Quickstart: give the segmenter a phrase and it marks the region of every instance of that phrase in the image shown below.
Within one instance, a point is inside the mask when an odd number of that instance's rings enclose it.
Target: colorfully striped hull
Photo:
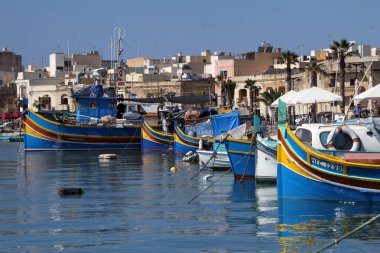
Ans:
[[[227,138],[225,141],[225,145],[227,150],[230,162],[233,170],[234,176],[237,179],[255,179],[255,146],[251,144],[251,140],[239,139]]]
[[[119,128],[111,127],[81,126],[62,124],[49,120],[31,111],[27,111],[23,117],[24,127],[24,147],[25,151],[52,151],[75,150],[94,150],[141,149],[141,126],[130,126]]]
[[[325,200],[352,201],[380,201],[380,164],[368,164],[349,162],[340,157],[333,156],[314,151],[307,147],[284,125],[279,125],[278,136],[279,141],[277,147],[277,165],[278,175],[277,180],[278,196],[284,198],[295,198]]]
[[[172,149],[174,139],[173,134],[168,134],[164,132],[153,129],[145,120],[142,125],[142,150],[149,151],[164,151],[170,149]]]
[[[193,137],[186,134],[177,126],[176,126],[174,130],[174,142],[173,149],[175,153],[180,154],[184,154],[190,151],[194,152],[199,148],[199,144],[200,140],[204,142],[204,143],[211,142],[213,138],[201,137]]]

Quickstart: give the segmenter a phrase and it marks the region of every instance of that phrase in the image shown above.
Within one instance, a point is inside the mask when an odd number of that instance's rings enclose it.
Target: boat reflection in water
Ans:
[[[375,202],[370,203],[364,202],[319,201],[296,199],[287,199],[279,198],[278,203],[278,217],[279,219],[277,228],[279,244],[282,246],[281,252],[313,252],[327,245],[337,239],[345,235],[369,220],[380,212],[380,204]],[[379,225],[374,223],[369,225],[332,247],[331,249],[340,250],[347,252],[357,252],[352,250],[352,240],[361,240],[366,241],[366,252],[371,252],[371,247],[373,247],[373,252],[377,251],[376,241],[378,241],[380,229]],[[371,244],[371,240],[375,241]]]
[[[281,248],[272,242],[276,241],[277,235],[276,229],[278,222],[277,215],[278,211],[277,194],[277,189],[275,185],[271,184],[258,184],[253,180],[244,180],[241,184],[238,180],[234,180],[233,184],[231,212],[228,217],[228,223],[245,227],[248,231],[242,229],[241,235],[254,238],[259,238],[260,243],[255,245],[255,252],[278,252]]]

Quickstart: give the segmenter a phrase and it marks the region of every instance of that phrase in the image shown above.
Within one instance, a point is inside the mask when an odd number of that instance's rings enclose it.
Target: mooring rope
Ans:
[[[243,173],[243,174],[239,182],[242,183],[244,180],[244,176],[245,178],[246,171],[248,167],[251,155],[252,150],[255,146],[254,144],[253,146],[256,137],[258,133],[254,133],[256,134],[252,135],[249,151],[247,160]]]
[[[132,141],[135,137],[137,133],[139,128],[137,126],[136,129],[132,137],[130,139],[128,144],[127,142],[127,144],[123,150],[124,151],[126,151],[131,143]],[[140,144],[141,146],[141,141],[142,141],[140,136]],[[141,130],[141,127],[140,128]]]
[[[225,173],[216,180],[214,181],[207,187],[198,194],[191,199],[191,200],[186,203],[189,204],[198,197],[204,192],[208,190],[211,187],[217,182],[222,179],[225,175],[229,173],[232,168],[231,166]]]
[[[337,244],[344,239],[348,237],[358,231],[362,229],[366,226],[373,222],[379,218],[380,218],[380,214],[377,215],[373,217],[369,220],[353,230],[347,233],[341,237],[337,239],[334,239],[334,241],[323,247],[314,252],[315,253],[323,252],[325,250],[336,244]]]
[[[189,204],[207,190],[218,181],[231,171],[234,166],[235,165],[239,163],[240,163],[240,162],[244,157],[248,155],[249,154],[246,154],[243,156],[233,165],[220,177],[207,187],[194,197],[189,201],[186,203]]]

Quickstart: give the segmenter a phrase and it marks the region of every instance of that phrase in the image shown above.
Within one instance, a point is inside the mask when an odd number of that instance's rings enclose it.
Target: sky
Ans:
[[[0,0],[0,50],[5,48],[23,56],[23,66],[31,64],[41,67],[48,65],[49,55],[56,52],[65,53],[84,54],[97,49],[102,55],[102,59],[109,60],[116,56],[111,57],[111,42],[116,38],[118,26],[123,32],[123,59],[144,56],[154,58],[167,58],[180,53],[184,55],[198,55],[205,50],[230,52],[234,54],[256,51],[259,45],[265,41],[282,50],[290,50],[300,55],[309,55],[311,50],[317,50],[328,48],[333,40],[347,39],[380,48],[380,24],[379,20],[380,1],[376,0],[248,0],[118,0]]]

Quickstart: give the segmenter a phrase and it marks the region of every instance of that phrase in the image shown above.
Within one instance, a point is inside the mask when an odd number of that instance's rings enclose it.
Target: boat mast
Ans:
[[[116,74],[115,87],[116,99],[118,96],[118,81],[119,77],[121,77],[123,72],[122,71],[121,56],[123,51],[122,44],[122,40],[125,36],[125,29],[120,27],[121,26],[118,26],[114,28],[114,36],[115,38],[117,34],[118,45],[117,52],[117,58],[116,69],[117,73]]]

